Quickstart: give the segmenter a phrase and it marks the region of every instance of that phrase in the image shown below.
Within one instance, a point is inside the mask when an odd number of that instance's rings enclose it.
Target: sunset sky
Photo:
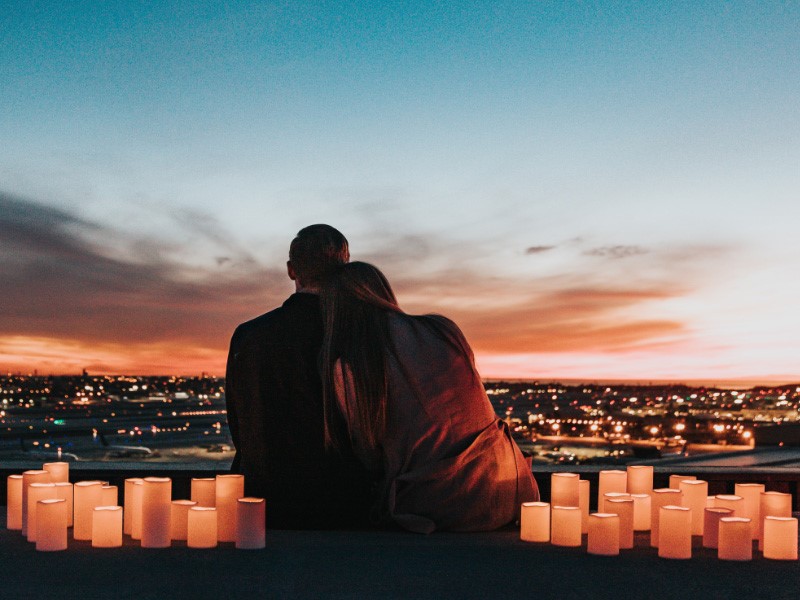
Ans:
[[[290,239],[304,225],[326,221],[346,233],[354,259],[374,262],[386,273],[406,311],[444,313],[463,327],[487,378],[798,381],[800,369],[800,2],[357,2],[10,2],[0,17],[0,371],[222,374],[230,335],[237,324],[278,305],[293,291],[284,269]]]

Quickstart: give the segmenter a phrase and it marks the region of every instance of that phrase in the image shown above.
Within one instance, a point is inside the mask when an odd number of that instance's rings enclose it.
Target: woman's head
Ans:
[[[322,291],[323,303],[327,302],[332,303],[336,306],[343,304],[356,303],[363,303],[369,307],[375,307],[396,312],[400,311],[396,298],[388,281],[381,271],[376,267],[368,263],[357,261],[339,267],[335,270],[324,286]]]

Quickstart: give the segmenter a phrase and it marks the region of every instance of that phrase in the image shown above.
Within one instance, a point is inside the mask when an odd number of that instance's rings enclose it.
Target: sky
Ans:
[[[235,325],[278,306],[294,290],[284,271],[289,243],[299,228],[312,223],[330,223],[347,235],[353,258],[373,262],[387,274],[406,312],[445,314],[462,326],[484,377],[603,380],[800,381],[800,235],[800,2],[547,2],[543,1],[435,2],[22,2],[10,1],[0,16],[0,371],[46,373],[223,374],[228,342]]]

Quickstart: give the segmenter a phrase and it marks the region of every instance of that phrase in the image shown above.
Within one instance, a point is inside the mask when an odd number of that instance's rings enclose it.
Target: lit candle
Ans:
[[[196,501],[188,500],[173,500],[171,503],[171,540],[186,540],[188,532],[188,513],[190,508],[197,505]]]
[[[733,511],[727,508],[713,507],[707,507],[704,511],[704,522],[703,547],[708,548],[718,548],[719,528],[719,522],[721,518],[730,517],[733,515]]]
[[[683,495],[681,505],[691,509],[692,513],[692,535],[703,535],[704,521],[704,509],[705,511],[708,492],[708,482],[701,480],[692,479],[690,480],[684,480],[679,483],[679,488]]]
[[[723,517],[719,520],[718,543],[718,558],[722,560],[728,560],[745,561],[752,560],[752,527],[750,518],[734,517]]]
[[[590,514],[587,544],[587,552],[591,554],[609,556],[615,556],[619,554],[620,546],[619,532],[620,526],[620,519],[617,514],[601,513]]]
[[[681,491],[668,488],[660,488],[652,491],[651,500],[651,547],[658,547],[659,541],[659,527],[661,512],[661,508],[670,505],[680,506],[682,499]]]
[[[27,508],[28,512],[28,524],[26,537],[29,542],[35,542],[37,530],[37,502],[41,500],[50,499],[56,499],[56,493],[55,484],[51,483],[32,483],[28,488]]]
[[[215,507],[216,485],[216,478],[192,478],[191,483],[191,500],[196,502],[198,506]]]
[[[44,463],[42,469],[49,472],[51,477],[51,482],[55,483],[62,482],[69,482],[69,462],[53,462],[51,463]]]
[[[743,500],[741,496],[728,494],[715,495],[715,507],[728,508],[733,511],[732,517],[740,516],[740,514],[743,508]]]
[[[171,498],[172,482],[170,478],[162,477],[145,477],[143,483],[141,517],[141,547],[146,548],[162,548],[169,547],[171,543],[171,528],[170,524],[171,516]]]
[[[218,540],[222,542],[235,542],[236,533],[237,499],[244,497],[244,476],[235,474],[216,475],[216,490],[215,505],[217,509],[217,528]]]
[[[521,527],[520,532],[520,539],[529,542],[550,542],[550,504],[543,502],[526,502],[522,504],[520,522]]]
[[[142,530],[142,504],[144,484],[144,479],[133,480],[131,492],[131,538],[135,540],[141,540]]]
[[[627,467],[627,492],[630,494],[635,494],[650,493],[653,489],[653,467],[642,465],[632,465]]]
[[[769,492],[765,492],[760,495],[760,509],[759,518],[761,526],[758,528],[759,538],[759,550],[763,550],[763,523],[765,518],[769,516],[782,517],[792,517],[792,503],[791,494],[772,491]]]
[[[22,526],[22,498],[23,476],[19,474],[15,474],[7,476],[7,516],[6,525],[9,530],[21,530]]]
[[[574,473],[551,473],[551,506],[568,506],[579,507],[580,502],[579,481],[579,476]]]
[[[101,505],[106,506],[118,506],[118,487],[109,485],[102,486],[101,499]]]
[[[607,499],[606,504],[609,513],[619,515],[619,549],[629,549],[633,548],[634,542],[634,499],[628,498]]]
[[[81,481],[75,483],[73,487],[74,497],[74,508],[73,537],[77,540],[91,540],[93,515],[94,508],[101,505],[102,489],[102,482],[98,481]]]
[[[598,489],[598,509],[605,493],[613,492],[624,493],[627,491],[627,475],[626,471],[616,470],[601,470],[599,474]]]
[[[51,483],[51,477],[49,472],[42,470],[29,470],[22,473],[23,479],[21,506],[22,510],[21,531],[23,535],[27,536],[28,508],[28,487],[33,483]]]
[[[580,509],[576,506],[552,506],[551,511],[552,522],[551,523],[551,543],[558,546],[579,547],[581,544],[581,514]]]
[[[218,539],[217,524],[217,509],[212,507],[206,507],[194,506],[189,509],[188,516],[187,547],[192,548],[213,548],[217,546]]]
[[[261,549],[265,547],[265,502],[263,498],[258,498],[246,497],[237,500],[237,514],[236,537],[235,547],[238,549]]]
[[[659,508],[658,543],[658,556],[662,558],[679,559],[690,559],[692,550],[692,520],[691,509],[682,506],[669,505]]]
[[[92,533],[92,546],[100,548],[113,548],[122,546],[123,526],[123,509],[119,506],[100,506],[95,508],[93,512]]]
[[[798,560],[798,518],[767,516],[764,520],[763,529],[763,558],[778,560]]]
[[[54,484],[56,489],[56,497],[65,500],[66,506],[67,527],[73,527],[73,484],[68,482],[58,482]]]
[[[589,515],[590,493],[590,482],[587,480],[579,480],[579,507],[581,510],[581,528],[583,534],[588,532]]]
[[[697,478],[694,476],[680,475],[672,474],[669,478],[669,488],[674,489],[680,489],[680,482],[690,480],[694,480]]]
[[[764,484],[752,483],[735,483],[735,494],[743,498],[741,509],[738,513],[739,516],[751,519],[752,539],[758,539],[758,526],[760,510],[760,494],[766,491]]]
[[[67,512],[66,499],[55,498],[41,500],[37,503],[36,514],[36,550],[41,551],[57,551],[66,550],[68,545],[67,534]]]
[[[141,483],[143,480],[139,478],[127,478],[124,482],[124,498],[123,503],[124,507],[123,516],[123,533],[131,536],[132,530],[133,510],[134,502],[133,498],[134,494],[134,487],[137,482]]]
[[[607,509],[607,502],[612,499],[630,498],[630,494],[622,492],[608,492],[603,495],[600,502],[598,506],[598,511],[603,513],[614,512]]]
[[[634,531],[648,531],[651,527],[651,498],[650,494],[631,494],[630,497],[634,504]]]

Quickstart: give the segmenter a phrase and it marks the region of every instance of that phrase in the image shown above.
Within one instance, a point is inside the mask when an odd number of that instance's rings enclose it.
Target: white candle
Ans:
[[[683,481],[694,480],[697,478],[694,476],[680,475],[672,474],[669,478],[669,488],[674,489],[680,489],[680,483]]]
[[[624,493],[627,491],[627,475],[626,471],[616,470],[603,470],[599,472],[598,491],[598,509],[605,493],[613,492]]]
[[[651,500],[651,547],[658,547],[659,539],[659,527],[661,512],[661,508],[670,505],[680,506],[682,499],[681,491],[668,488],[660,488],[652,491]]]
[[[651,527],[651,498],[650,494],[631,494],[630,497],[634,504],[634,531],[648,531]]]
[[[681,505],[691,509],[692,511],[692,535],[703,535],[704,521],[704,509],[705,511],[708,492],[708,482],[701,480],[692,479],[690,480],[684,480],[679,483],[679,488],[683,495]]]
[[[261,549],[265,547],[265,502],[263,498],[259,498],[245,497],[237,500],[237,518],[235,547],[238,549]]]
[[[741,496],[728,494],[715,495],[715,507],[728,508],[733,511],[732,517],[740,516],[744,504]]]
[[[522,504],[521,511],[521,518],[520,539],[529,542],[550,542],[550,504],[543,502],[527,502]]]
[[[627,467],[627,492],[630,494],[635,494],[650,493],[653,489],[653,467],[642,465],[632,465]]]
[[[706,499],[706,508],[712,508],[716,506],[715,500],[715,496],[708,496]]]
[[[764,518],[763,531],[763,558],[778,560],[798,560],[798,519],[789,517],[780,517],[768,516]]]
[[[51,483],[32,483],[28,489],[27,507],[28,513],[28,524],[26,537],[29,542],[35,542],[37,530],[37,502],[41,500],[50,499],[56,499],[56,493],[55,484]]]
[[[581,514],[580,509],[576,506],[551,506],[551,543],[558,546],[577,547],[581,546]]]
[[[216,478],[192,478],[191,483],[191,500],[196,502],[198,506],[215,507],[216,485]]]
[[[213,548],[217,546],[218,539],[217,522],[217,509],[212,507],[206,507],[194,506],[189,509],[188,516],[187,547],[192,548]]]
[[[51,477],[51,482],[55,483],[62,482],[69,482],[69,462],[53,462],[51,463],[44,463],[42,469],[49,472]]]
[[[579,476],[574,473],[551,473],[551,506],[570,506],[579,507],[580,500],[579,483]]]
[[[735,483],[735,495],[742,497],[743,501],[739,516],[751,519],[752,539],[758,539],[758,526],[760,510],[760,494],[766,491],[764,484],[752,483]]]
[[[170,478],[162,477],[145,477],[143,483],[141,517],[141,547],[146,548],[164,548],[171,546],[171,498],[172,482]]]
[[[607,502],[612,499],[630,498],[630,494],[622,492],[609,492],[604,494],[598,506],[598,511],[604,513],[613,512],[607,509]]]
[[[102,486],[101,499],[100,501],[103,506],[118,506],[118,487],[109,485]]]
[[[750,518],[732,517],[724,517],[719,520],[718,545],[718,558],[722,560],[728,560],[745,561],[752,560],[752,527]]]
[[[73,533],[74,539],[87,541],[91,540],[93,515],[94,508],[101,505],[102,489],[102,482],[98,481],[81,481],[75,483],[73,487],[74,499],[74,510]]]
[[[759,515],[760,525],[758,529],[759,537],[759,550],[763,550],[763,524],[764,520],[767,516],[784,517],[792,517],[792,511],[791,494],[772,491],[769,492],[765,492],[760,495],[760,511]]]
[[[22,510],[21,531],[23,535],[27,536],[28,508],[28,487],[33,483],[51,483],[51,477],[49,472],[42,470],[30,470],[23,472],[23,482],[21,504]]]
[[[22,526],[22,498],[23,476],[19,474],[15,474],[7,476],[7,518],[6,525],[9,530],[21,530]]]
[[[733,512],[731,509],[718,507],[707,507],[704,511],[704,522],[703,547],[708,548],[718,548],[719,528],[719,522],[721,518],[733,516]]]
[[[131,515],[131,538],[135,540],[141,540],[142,530],[142,504],[144,484],[144,480],[141,479],[132,481],[131,496],[131,505],[130,509]]]
[[[114,548],[122,546],[123,532],[123,509],[119,506],[100,506],[95,508],[93,512],[92,531],[92,546],[100,548]]]
[[[73,484],[68,482],[58,482],[54,484],[56,489],[56,497],[65,500],[66,506],[67,527],[73,527]]]
[[[587,541],[587,552],[591,554],[609,556],[615,556],[619,554],[620,546],[619,532],[620,524],[620,519],[617,514],[601,513],[595,513],[590,515],[588,536]]]
[[[587,533],[588,531],[590,496],[590,482],[587,480],[579,480],[579,507],[581,510],[581,527],[582,533]]]
[[[127,478],[124,482],[124,495],[123,504],[124,508],[123,515],[123,534],[131,535],[132,531],[133,509],[134,502],[133,498],[134,494],[134,487],[137,482],[141,483],[143,480],[139,478]]]
[[[197,505],[196,501],[188,500],[173,500],[171,503],[171,540],[186,540],[188,532],[188,513],[190,508]]]
[[[37,503],[36,514],[37,525],[36,546],[37,551],[57,551],[66,550],[68,545],[67,534],[67,521],[66,500],[57,498],[41,500]]]
[[[616,499],[609,499],[605,502],[609,513],[619,515],[619,549],[631,549],[634,545],[634,500],[630,498],[618,498]]]
[[[659,521],[658,556],[662,558],[679,559],[690,559],[692,548],[692,518],[690,509],[682,506],[669,505],[660,507],[659,514]]]
[[[225,542],[235,542],[236,533],[237,499],[244,497],[244,476],[235,474],[216,475],[216,490],[215,505],[217,509],[217,527],[218,541]]]

